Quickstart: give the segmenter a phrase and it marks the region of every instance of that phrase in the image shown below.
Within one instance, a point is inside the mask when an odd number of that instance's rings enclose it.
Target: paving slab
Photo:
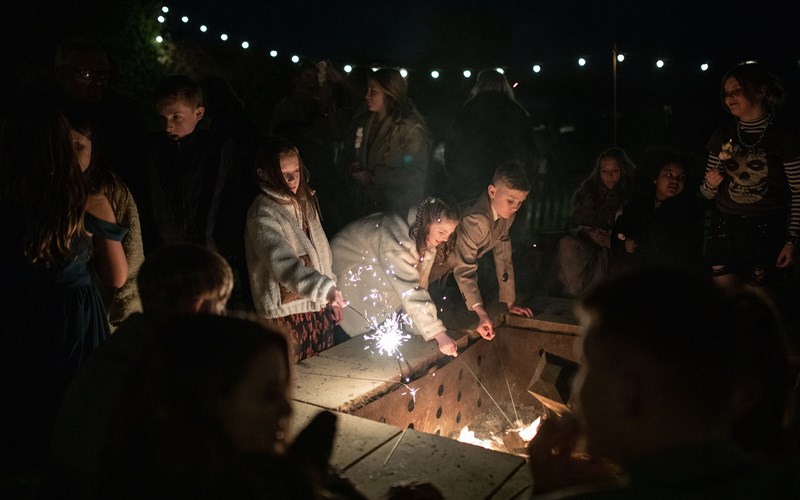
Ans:
[[[369,498],[383,498],[391,486],[413,482],[430,482],[442,492],[444,498],[464,500],[486,498],[506,482],[525,463],[521,457],[490,450],[438,436],[407,429],[345,471],[348,478]]]
[[[531,475],[528,464],[524,463],[507,481],[505,481],[497,491],[490,495],[491,500],[520,500],[530,498],[532,486]]]
[[[402,432],[398,427],[342,413],[336,412],[337,418],[337,431],[330,463],[338,471],[342,471],[391,440]],[[293,406],[293,412],[290,422],[288,433],[289,438],[294,438],[322,409],[312,405],[295,402]]]
[[[378,353],[374,348],[374,344],[363,336],[354,337],[323,352],[317,356],[348,363],[354,372],[375,374],[378,378],[387,378],[397,376],[398,381],[400,374],[396,357]],[[413,335],[397,348],[406,362],[402,362],[403,375],[408,376],[412,373],[424,372],[431,365],[443,356],[438,349],[438,344],[434,341],[427,342],[420,336]]]

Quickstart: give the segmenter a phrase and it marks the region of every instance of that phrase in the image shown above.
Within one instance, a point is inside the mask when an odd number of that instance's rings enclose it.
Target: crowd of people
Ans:
[[[484,69],[446,138],[444,160],[448,183],[432,183],[433,138],[398,69],[382,67],[354,83],[325,62],[299,65],[292,92],[280,100],[266,123],[251,122],[231,87],[220,77],[169,76],[152,89],[152,113],[162,121],[161,130],[147,130],[138,103],[113,90],[107,51],[90,37],[69,37],[57,48],[52,88],[20,97],[5,108],[0,129],[0,216],[7,235],[0,244],[3,331],[0,385],[6,408],[0,425],[4,487],[64,498],[190,496],[361,498],[356,489],[327,466],[336,420],[324,412],[291,444],[282,440],[291,408],[288,389],[292,365],[400,316],[403,329],[436,343],[443,356],[458,356],[458,348],[439,315],[431,284],[453,281],[482,338],[490,342],[497,334],[486,300],[494,291],[508,313],[533,318],[524,300],[531,284],[516,279],[511,231],[527,221],[517,215],[531,193],[536,154],[529,118],[502,73]],[[688,454],[728,453],[718,467],[750,471],[751,449],[734,452],[710,439],[737,438],[745,417],[780,429],[788,405],[790,355],[781,338],[779,313],[770,307],[769,289],[795,264],[800,236],[800,135],[778,112],[786,96],[777,77],[750,61],[732,68],[722,79],[719,99],[732,118],[712,133],[702,180],[692,155],[668,149],[651,149],[637,163],[620,147],[607,148],[574,193],[571,222],[556,250],[558,294],[579,299],[587,319],[579,430],[585,433],[595,458],[612,460],[639,482],[626,483],[608,468],[563,460],[570,473],[537,491],[599,482],[635,497],[665,486],[641,467],[653,457],[675,460],[670,444]],[[532,460],[551,454],[533,467],[534,478],[560,473],[546,468],[556,455],[569,456],[575,440],[556,428],[532,446]],[[770,323],[771,347],[762,351],[784,370],[754,358],[757,326]],[[686,418],[666,426],[664,416],[685,403]],[[717,358],[731,373],[713,363],[713,374],[702,363]],[[675,346],[691,346],[697,354],[675,353]],[[769,416],[756,413],[759,404],[772,404]],[[747,487],[767,485],[760,474]]]

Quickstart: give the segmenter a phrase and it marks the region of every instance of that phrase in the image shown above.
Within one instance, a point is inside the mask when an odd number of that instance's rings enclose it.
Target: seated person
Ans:
[[[575,379],[575,426],[565,425],[565,420],[549,419],[529,446],[535,493],[548,493],[538,498],[797,498],[800,484],[794,463],[767,465],[744,451],[731,436],[732,430],[751,404],[742,388],[752,381],[752,371],[741,366],[750,359],[749,346],[753,333],[737,326],[742,316],[736,310],[741,303],[713,284],[710,277],[679,268],[649,267],[611,278],[588,292],[582,299],[578,311],[583,323],[582,367]],[[622,466],[622,476],[602,475],[599,465],[604,458]],[[584,442],[590,460],[576,460],[577,442]]]
[[[573,194],[570,233],[559,240],[557,259],[557,273],[562,290],[566,295],[574,297],[579,295],[585,290],[605,278],[610,266],[611,242],[611,228],[628,198],[633,185],[634,164],[622,148],[613,147],[605,150],[598,156],[595,167]]]
[[[112,410],[118,401],[124,384],[132,368],[142,357],[159,326],[171,317],[200,313],[223,314],[233,286],[232,269],[220,255],[199,245],[189,244],[176,244],[167,246],[155,252],[144,261],[137,278],[143,313],[132,313],[106,342],[100,346],[79,370],[65,394],[57,418],[52,451],[52,481],[72,485],[81,495],[91,493],[100,459],[99,453],[107,438]]]
[[[703,235],[703,209],[693,191],[686,190],[688,170],[687,161],[680,153],[669,151],[653,152],[645,159],[637,172],[640,182],[616,222],[611,240],[614,257],[612,269],[616,272],[632,267],[653,264],[674,265],[698,270],[702,267]]]

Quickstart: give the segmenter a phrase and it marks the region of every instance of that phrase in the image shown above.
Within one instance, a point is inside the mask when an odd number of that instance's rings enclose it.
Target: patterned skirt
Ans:
[[[271,319],[270,323],[287,333],[290,346],[290,353],[294,358],[294,362],[297,363],[304,359],[309,358],[333,346],[334,342],[334,331],[335,323],[332,312],[328,306],[318,311],[294,314],[279,318]]]

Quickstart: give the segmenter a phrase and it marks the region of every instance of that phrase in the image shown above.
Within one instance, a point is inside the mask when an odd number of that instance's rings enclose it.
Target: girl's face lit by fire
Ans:
[[[604,158],[600,160],[600,179],[605,188],[610,190],[614,188],[621,178],[621,170],[618,161],[614,158]]]
[[[92,155],[92,140],[85,135],[71,128],[71,131],[73,149],[82,172],[86,172],[91,163]]]
[[[287,186],[292,193],[296,194],[299,187],[301,176],[301,170],[299,158],[293,154],[291,155],[280,158],[281,173]]]
[[[438,245],[447,241],[458,225],[458,221],[446,219],[441,219],[430,224],[427,239],[427,244],[429,248],[438,246]]]

